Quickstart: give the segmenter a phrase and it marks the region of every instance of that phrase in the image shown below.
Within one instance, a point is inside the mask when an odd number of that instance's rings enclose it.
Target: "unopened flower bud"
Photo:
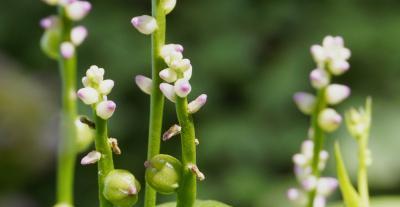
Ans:
[[[142,75],[137,75],[135,78],[135,82],[140,89],[145,93],[151,95],[152,87],[152,81],[151,79],[146,77]]]
[[[77,135],[77,148],[78,152],[81,152],[87,149],[93,141],[95,132],[91,127],[84,123],[82,123],[80,119],[77,119],[75,122],[76,129]]]
[[[332,105],[338,104],[339,103],[346,99],[350,94],[350,89],[348,86],[339,84],[330,84],[326,89],[325,97],[327,102]]]
[[[186,97],[191,91],[191,86],[188,80],[186,79],[178,79],[175,83],[174,88],[176,95],[182,98]]]
[[[170,194],[176,192],[179,185],[181,179],[182,165],[180,161],[173,157],[169,155],[162,154],[158,154],[148,161],[146,165],[146,173],[145,175],[147,183],[152,187],[158,192],[164,194]]]
[[[167,68],[162,70],[161,70],[159,74],[160,77],[165,81],[169,83],[173,82],[177,80],[177,75],[175,71],[169,68]]]
[[[133,174],[128,171],[119,169],[115,169],[108,173],[104,181],[103,196],[115,206],[122,207],[130,207],[134,205],[137,201],[139,192],[141,187],[139,183],[136,179]]]
[[[301,148],[301,152],[307,159],[311,159],[313,155],[314,144],[312,140],[305,140],[302,144]]]
[[[326,207],[326,199],[325,197],[321,195],[317,195],[314,200],[313,205],[313,207]]]
[[[178,59],[173,61],[172,60],[170,67],[175,70],[180,72],[184,72],[190,69],[191,67],[192,69],[192,66],[189,59]]]
[[[318,182],[317,183],[317,178],[314,176],[310,176],[308,177],[301,182],[302,186],[306,191],[310,191],[314,190],[317,186]]]
[[[131,22],[134,27],[140,32],[147,35],[152,34],[158,27],[156,19],[154,17],[147,15],[141,15],[143,16],[139,16],[132,18]]]
[[[100,160],[101,158],[101,153],[96,151],[92,151],[90,152],[89,152],[86,156],[81,159],[81,165],[84,165],[93,164]]]
[[[309,93],[303,92],[297,92],[293,97],[295,103],[301,112],[305,114],[310,115],[314,110],[316,102],[316,100],[315,96]]]
[[[105,120],[109,119],[113,114],[116,108],[116,104],[112,101],[103,101],[98,104],[97,104],[96,108],[96,112],[97,116],[98,116]]]
[[[75,46],[70,42],[63,42],[60,47],[61,53],[62,56],[67,59],[71,58],[75,53]]]
[[[306,165],[307,165],[308,162],[307,157],[302,154],[295,154],[292,159],[293,159],[294,164],[298,166],[303,167]]]
[[[295,188],[290,188],[287,192],[287,196],[288,200],[297,205],[302,206],[306,204],[307,198],[303,191],[300,190]]]
[[[342,118],[334,109],[330,108],[327,108],[320,112],[320,113],[318,117],[318,123],[321,128],[325,131],[328,132],[332,132],[336,130],[340,125],[342,120]]]
[[[335,75],[340,75],[344,73],[349,70],[350,66],[348,62],[343,60],[339,60],[337,61],[333,61],[330,66],[329,69],[330,72]]]
[[[99,98],[99,95],[97,91],[93,88],[89,87],[85,87],[78,90],[77,95],[85,104],[90,105],[95,103],[98,102]]]
[[[315,88],[318,89],[320,89],[328,85],[330,81],[330,77],[327,71],[323,69],[319,68],[318,68],[311,71],[310,76],[311,85]]]
[[[91,8],[92,7],[90,3],[86,1],[75,1],[71,3],[66,5],[65,10],[66,8],[66,14],[71,20],[78,21],[82,19],[90,12]]]
[[[318,180],[317,189],[317,193],[324,196],[328,196],[334,192],[338,186],[338,182],[337,179],[330,177],[323,177]]]
[[[327,58],[326,55],[324,48],[319,45],[313,45],[310,50],[315,62],[319,64],[319,66],[323,66],[322,65],[326,59]]]
[[[207,96],[206,94],[202,94],[195,99],[196,100],[191,101],[188,105],[188,112],[189,114],[193,114],[200,110],[203,105],[205,105],[205,104],[207,100]]]
[[[163,8],[165,12],[165,14],[168,14],[175,8],[176,4],[176,0],[163,0],[162,2]]]
[[[173,61],[177,60],[181,60],[183,57],[182,53],[184,49],[182,45],[178,44],[169,44],[165,45],[161,48],[160,55],[168,65],[172,64]]]
[[[97,85],[98,84],[100,84],[102,80],[103,82],[104,74],[105,72],[103,68],[99,68],[98,66],[94,65],[92,65],[86,72],[86,76],[90,82],[91,82]]]
[[[58,25],[59,24],[59,20],[57,16],[52,15],[47,17],[46,17],[40,20],[40,26],[44,29],[49,29]]]
[[[114,86],[114,81],[109,79],[105,80],[103,80],[99,85],[99,92],[104,95],[108,95],[111,91]]]
[[[86,38],[88,34],[86,27],[82,26],[76,26],[78,27],[74,27],[71,32],[71,42],[75,45],[77,46],[81,44]]]
[[[160,87],[161,92],[163,93],[166,98],[172,102],[175,102],[176,101],[176,97],[174,87],[173,85],[166,83],[161,83],[159,87]]]

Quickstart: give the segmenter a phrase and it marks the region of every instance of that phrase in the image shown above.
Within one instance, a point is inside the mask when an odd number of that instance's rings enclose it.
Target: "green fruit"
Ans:
[[[111,171],[106,177],[104,183],[103,196],[109,201],[116,207],[131,207],[137,202],[138,198],[138,194],[141,188],[139,183],[129,171],[117,169]]]
[[[41,48],[46,55],[53,59],[57,59],[59,56],[59,49],[61,42],[61,31],[60,27],[56,26],[58,27],[53,27],[45,30],[45,31],[42,36],[40,43]]]
[[[95,130],[89,127],[87,124],[83,123],[78,119],[75,122],[76,127],[77,139],[77,148],[78,152],[82,152],[84,151],[93,143],[95,135]]]
[[[163,154],[160,154],[153,157],[148,163],[145,176],[148,184],[158,192],[164,194],[170,194],[174,193],[178,189],[181,178],[182,170],[182,166],[181,162],[172,156]]]

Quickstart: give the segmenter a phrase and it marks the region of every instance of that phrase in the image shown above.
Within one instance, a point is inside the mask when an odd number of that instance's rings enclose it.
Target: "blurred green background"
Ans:
[[[220,200],[237,207],[290,207],[284,197],[287,187],[297,185],[293,176],[291,156],[298,151],[301,141],[305,139],[308,126],[308,118],[297,110],[292,101],[292,93],[301,90],[312,91],[308,81],[308,73],[314,66],[309,50],[310,45],[321,42],[325,35],[342,35],[352,52],[350,71],[334,81],[351,85],[352,97],[338,108],[342,112],[351,105],[360,106],[367,95],[374,97],[374,114],[371,142],[371,148],[374,160],[369,172],[372,196],[395,195],[400,192],[400,162],[398,158],[400,142],[400,82],[400,2],[395,0],[323,0],[220,0],[184,1],[178,0],[177,8],[168,16],[167,42],[184,44],[185,56],[191,59],[194,69],[192,98],[205,91],[209,96],[209,102],[195,117],[198,137],[201,143],[198,148],[198,164],[208,178],[199,185],[199,197]],[[41,207],[50,206],[54,203],[55,148],[56,144],[60,100],[59,76],[56,62],[50,60],[40,51],[39,42],[42,32],[38,25],[39,19],[56,11],[38,0],[4,0],[0,7],[0,207]],[[133,77],[138,74],[150,75],[150,37],[139,34],[130,24],[131,17],[150,13],[150,0],[114,0],[110,1],[93,1],[93,12],[81,23],[88,27],[90,34],[87,40],[79,49],[79,77],[93,63],[106,69],[106,76],[117,82],[111,97],[119,106],[110,123],[110,135],[119,139],[123,154],[115,158],[117,167],[130,170],[143,181],[143,163],[146,157],[149,98],[134,85]],[[96,166],[83,167],[77,164],[76,181],[76,206],[97,206]],[[331,151],[333,140],[339,140],[345,151],[347,166],[354,172],[356,165],[355,142],[342,129],[329,136],[327,148]],[[179,156],[179,138],[162,144],[162,152]],[[165,129],[176,122],[173,105],[168,101],[165,110]],[[326,175],[334,175],[332,158]],[[80,106],[80,114],[89,114],[88,107]],[[172,200],[174,196],[161,196],[159,201]],[[339,199],[338,192],[331,200]]]

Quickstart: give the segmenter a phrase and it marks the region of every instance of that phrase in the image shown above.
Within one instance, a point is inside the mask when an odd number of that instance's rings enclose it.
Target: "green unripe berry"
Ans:
[[[53,59],[57,59],[59,56],[60,47],[61,41],[61,28],[58,26],[57,26],[45,30],[42,36],[40,43],[41,48],[46,55]]]
[[[170,194],[175,193],[179,185],[181,178],[182,170],[182,166],[181,162],[172,156],[163,154],[155,155],[151,160],[147,162],[147,167],[145,176],[148,184],[158,192],[164,194]]]
[[[138,198],[138,194],[140,190],[140,184],[130,172],[125,170],[117,169],[107,174],[104,183],[103,196],[109,201],[116,207],[131,207],[137,202]]]

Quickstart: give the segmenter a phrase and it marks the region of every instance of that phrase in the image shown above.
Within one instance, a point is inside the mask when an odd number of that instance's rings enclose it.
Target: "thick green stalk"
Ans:
[[[358,189],[360,196],[360,198],[365,207],[369,207],[369,195],[368,186],[367,165],[367,148],[367,141],[368,143],[367,137],[361,137],[359,138],[358,139],[358,157],[359,161],[358,172]]]
[[[76,91],[76,72],[77,68],[75,55],[68,59],[63,58],[61,54],[58,59],[62,85],[62,103],[61,126],[61,134],[58,146],[57,190],[57,203],[61,203],[73,206],[73,194],[75,162],[77,153],[76,150],[76,134],[75,121],[77,117],[77,106],[75,93]],[[61,6],[59,9],[59,15],[61,20],[62,34],[62,41],[70,41],[70,32],[72,27],[72,23],[65,15],[64,10]]]
[[[176,110],[180,126],[181,126],[181,141],[182,153],[183,173],[181,185],[178,190],[177,203],[177,207],[192,207],[196,199],[196,176],[189,168],[190,165],[196,165],[196,154],[195,135],[195,131],[193,122],[192,117],[188,112],[188,105],[187,98],[183,98],[177,97],[176,104]]]
[[[96,131],[95,142],[96,151],[101,152],[101,158],[98,163],[98,175],[99,197],[99,201],[100,207],[114,207],[109,201],[107,201],[103,195],[104,181],[108,173],[114,169],[112,150],[109,144],[108,139],[107,125],[107,121],[97,116],[95,110],[94,111]]]
[[[317,98],[317,105],[312,115],[311,122],[313,133],[314,148],[313,152],[312,169],[312,175],[319,179],[320,175],[319,164],[320,160],[320,152],[322,151],[324,142],[324,134],[323,130],[319,127],[318,122],[318,117],[321,111],[326,107],[325,94],[325,88],[323,88],[318,91]],[[310,192],[308,197],[309,199],[308,203],[308,207],[313,207],[314,200],[316,195],[316,190],[314,190]]]
[[[165,42],[166,20],[164,11],[160,5],[162,0],[152,0],[152,14],[156,19],[158,25],[158,29],[152,34],[152,80],[152,91],[150,101],[149,135],[148,136],[148,150],[147,159],[149,160],[156,155],[160,153],[160,146],[162,126],[163,113],[164,103],[164,97],[160,90],[159,91],[159,86],[162,81],[159,76],[159,72],[164,68],[164,62],[160,54],[161,49]],[[146,183],[145,194],[145,200],[144,207],[155,207],[156,203],[156,192],[151,186]]]

